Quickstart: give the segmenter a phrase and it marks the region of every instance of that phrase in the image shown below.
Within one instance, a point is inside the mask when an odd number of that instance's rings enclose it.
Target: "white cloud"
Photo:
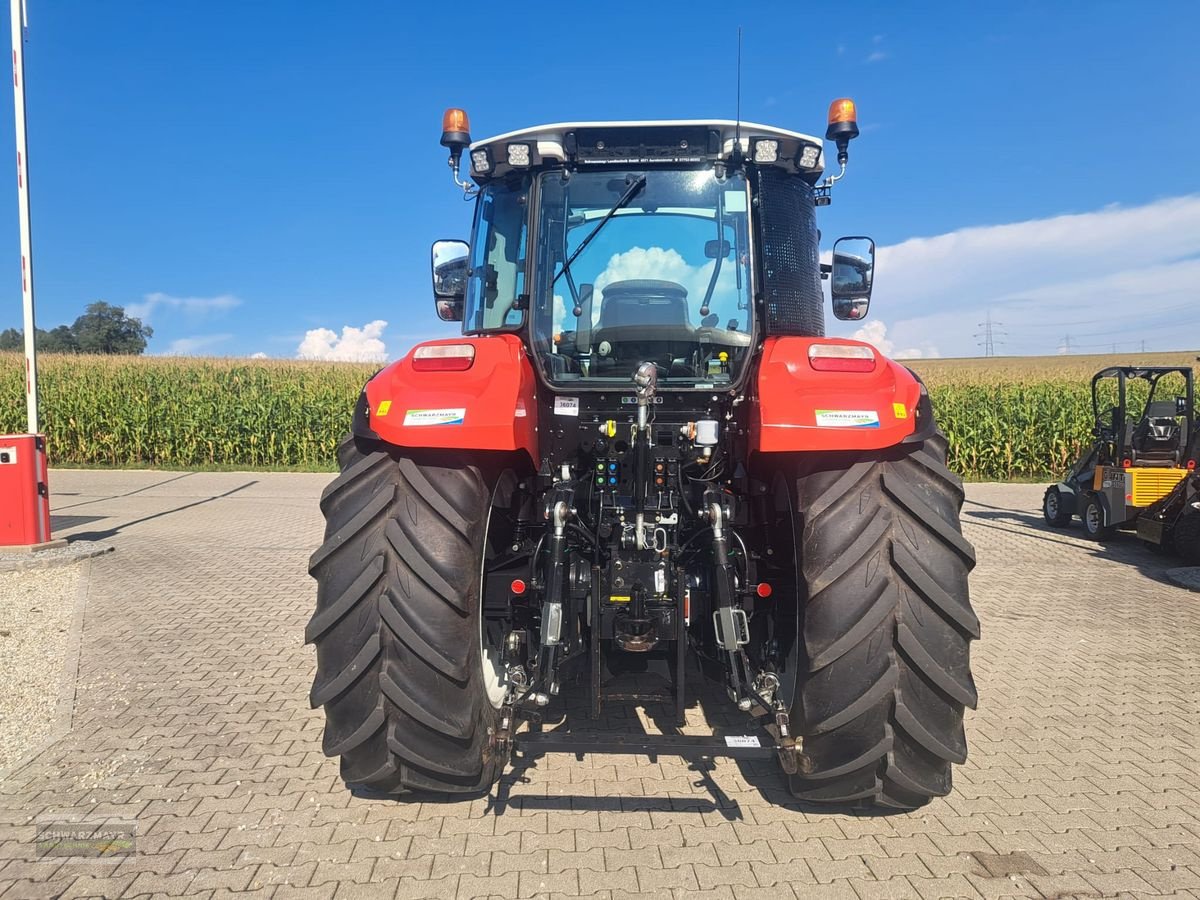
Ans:
[[[259,351],[251,354],[250,359],[266,359],[270,357],[265,352]]]
[[[874,51],[866,57],[865,62],[870,63],[880,62],[887,59],[889,55],[887,52],[881,51]]]
[[[297,357],[305,359],[364,362],[381,362],[387,359],[387,349],[382,339],[382,335],[388,323],[382,320],[375,320],[361,327],[343,326],[340,338],[336,332],[326,328],[309,329],[297,348]]]
[[[149,322],[153,314],[160,309],[168,309],[180,311],[192,319],[198,319],[216,313],[225,312],[241,305],[242,301],[235,296],[227,294],[210,297],[178,297],[159,292],[144,295],[143,302],[128,304],[125,308],[127,315],[141,319],[144,323]]]
[[[981,324],[990,309],[999,339],[998,354],[1053,353],[1068,333],[1073,349],[1122,347],[1129,351],[1146,339],[1148,349],[1175,349],[1196,344],[1195,330],[1200,324],[1200,304],[1195,301],[1194,285],[1200,282],[1200,194],[1166,199],[1135,207],[1110,206],[1095,211],[1008,224],[967,228],[934,237],[916,238],[878,249],[873,311],[888,317],[888,338],[895,346],[921,348],[929,341],[954,356],[978,355]]]
[[[611,257],[604,271],[595,280],[595,291],[599,296],[608,284],[626,280],[643,279],[654,279],[672,281],[687,286],[698,270],[686,262],[678,251],[655,246],[649,248],[635,247]]]
[[[894,341],[887,338],[887,327],[881,320],[872,320],[864,324],[853,333],[853,338],[873,345],[884,355],[894,359],[936,358],[940,355],[936,346],[926,342],[920,347],[913,347],[897,350]]]
[[[226,333],[222,334],[198,335],[172,340],[162,355],[174,356],[183,355],[197,355],[233,338],[232,334]]]
[[[882,321],[876,320],[865,323],[852,334],[853,339],[872,344],[878,351],[886,356],[891,356],[894,350],[894,343],[886,338],[887,327]]]

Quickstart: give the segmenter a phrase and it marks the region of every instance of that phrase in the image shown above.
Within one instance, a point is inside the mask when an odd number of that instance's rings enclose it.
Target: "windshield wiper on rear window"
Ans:
[[[565,262],[562,268],[553,279],[552,287],[562,275],[567,275],[573,299],[578,307],[578,295],[569,273],[570,266],[614,215],[628,204],[646,183],[646,174],[641,174],[635,177],[614,205],[597,224]]]

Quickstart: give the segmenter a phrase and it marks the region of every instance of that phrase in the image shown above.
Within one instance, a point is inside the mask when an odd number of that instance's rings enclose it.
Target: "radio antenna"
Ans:
[[[736,78],[736,87],[735,142],[734,153],[735,157],[741,155],[740,140],[740,90],[741,68],[742,34],[742,28],[739,24],[737,34],[737,55]]]

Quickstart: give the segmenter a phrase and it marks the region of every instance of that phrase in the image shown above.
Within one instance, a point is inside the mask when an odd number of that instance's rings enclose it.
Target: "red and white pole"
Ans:
[[[11,16],[17,172],[20,231],[22,293],[24,318],[25,378],[27,406],[27,430],[29,434],[38,434],[38,402],[33,265],[32,261],[28,153],[26,129],[25,84],[23,41],[26,22],[25,0],[10,0]]]
[[[20,226],[22,295],[24,309],[25,379],[27,402],[27,435],[0,435],[0,547],[20,546],[32,551],[66,543],[52,540],[45,444],[38,430],[38,403],[33,276],[31,240],[28,154],[26,133],[23,44],[25,20],[25,0],[11,0],[11,11],[17,174]]]

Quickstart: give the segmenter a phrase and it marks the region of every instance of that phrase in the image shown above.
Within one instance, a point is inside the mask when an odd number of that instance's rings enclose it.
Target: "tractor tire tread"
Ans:
[[[341,472],[323,493],[321,507],[326,519],[325,542],[310,558],[310,573],[317,581],[317,608],[305,631],[306,642],[316,645],[317,667],[310,700],[325,711],[324,753],[340,758],[342,775],[349,785],[372,794],[398,795],[414,791],[457,793],[484,791],[498,778],[502,761],[491,750],[488,731],[498,714],[487,698],[479,658],[479,570],[490,496],[485,460],[460,452],[419,453],[347,436],[337,451]]]
[[[800,682],[792,716],[802,741],[801,772],[789,778],[792,794],[805,801],[911,809],[950,792],[953,766],[966,760],[963,714],[979,700],[969,665],[969,644],[980,635],[980,623],[969,602],[966,577],[975,563],[974,549],[962,534],[959,516],[964,497],[961,482],[945,465],[946,441],[939,433],[922,444],[816,460],[800,460],[794,471],[797,510],[803,524],[798,555],[806,600],[803,612]]]

